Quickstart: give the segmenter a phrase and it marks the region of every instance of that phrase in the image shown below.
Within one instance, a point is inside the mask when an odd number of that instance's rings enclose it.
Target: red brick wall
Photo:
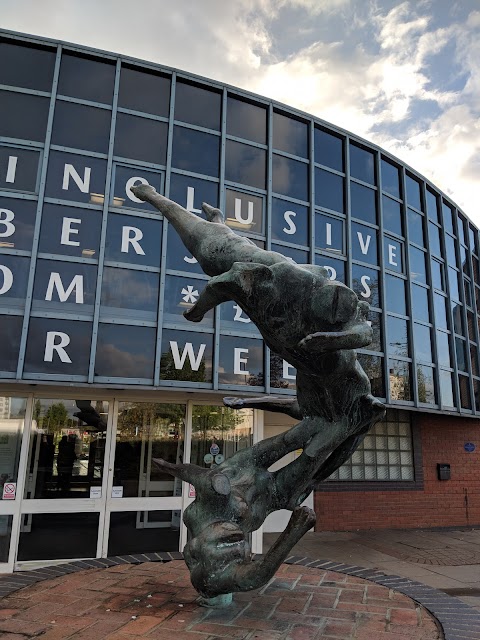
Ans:
[[[415,414],[414,418],[420,431],[421,451],[421,465],[423,470],[424,486],[418,490],[320,491],[315,492],[315,510],[317,514],[317,531],[394,528],[408,528],[480,525],[480,420],[427,414]],[[451,463],[451,481],[441,481],[437,479],[437,463]],[[475,453],[464,452],[464,442],[476,443]]]

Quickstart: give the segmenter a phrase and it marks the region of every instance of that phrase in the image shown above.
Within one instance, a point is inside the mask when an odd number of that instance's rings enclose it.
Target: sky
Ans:
[[[69,41],[123,54],[188,71],[271,98],[324,119],[381,146],[435,183],[480,227],[480,0],[423,0],[398,2],[391,0],[0,0],[0,28]]]

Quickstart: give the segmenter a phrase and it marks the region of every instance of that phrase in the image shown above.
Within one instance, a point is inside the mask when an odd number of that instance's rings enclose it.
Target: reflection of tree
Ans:
[[[42,408],[40,399],[37,399],[34,405],[33,414],[33,419],[36,423],[38,425],[40,419],[41,411]]]
[[[245,420],[239,412],[227,407],[195,405],[192,424],[192,431],[197,434],[201,433],[204,440],[210,435],[215,435],[208,432],[212,431],[220,432],[217,434],[221,439],[226,432],[233,430]]]
[[[283,378],[283,359],[277,354],[273,352],[270,352],[270,384],[272,388],[283,388],[288,389],[290,385],[289,381]]]
[[[161,379],[168,380],[193,381],[196,382],[208,382],[206,375],[206,366],[205,359],[202,360],[197,371],[193,371],[188,355],[185,360],[182,369],[176,369],[172,353],[169,351],[162,353],[160,367],[161,375]]]
[[[177,437],[183,428],[183,422],[185,415],[185,409],[184,405],[176,404],[167,404],[140,402],[136,403],[132,402],[119,413],[119,420],[118,439],[130,439],[138,436],[143,429],[147,429],[151,436],[166,436],[170,435],[170,430],[174,428]]]
[[[376,356],[371,356],[364,354],[358,354],[357,359],[365,372],[371,383],[372,394],[377,397],[385,397],[385,394],[383,380],[383,376],[381,364],[382,361],[380,357]]]
[[[63,402],[59,402],[51,405],[41,419],[41,426],[50,433],[59,433],[62,428],[73,426],[73,422],[69,417],[68,411]]]

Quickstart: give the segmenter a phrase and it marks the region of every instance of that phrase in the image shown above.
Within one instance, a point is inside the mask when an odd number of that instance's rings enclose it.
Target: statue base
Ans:
[[[232,592],[227,594],[222,594],[215,597],[209,598],[205,598],[201,597],[198,601],[198,604],[204,607],[215,608],[223,608],[228,607],[232,602],[233,596]]]

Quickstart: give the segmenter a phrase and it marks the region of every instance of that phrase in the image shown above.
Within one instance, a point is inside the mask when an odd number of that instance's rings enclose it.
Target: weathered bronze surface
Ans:
[[[256,325],[270,348],[297,369],[297,397],[224,398],[224,403],[231,408],[254,407],[287,414],[301,421],[287,432],[260,442],[248,449],[242,450],[215,468],[207,469],[188,464],[172,464],[157,458],[156,463],[164,470],[196,487],[196,500],[185,510],[184,521],[189,531],[189,538],[184,553],[194,587],[212,604],[223,604],[230,599],[223,594],[259,588],[271,578],[296,543],[315,523],[315,512],[300,505],[318,483],[326,478],[350,457],[372,425],[384,416],[384,406],[372,396],[368,378],[357,361],[354,349],[369,345],[373,333],[366,320],[368,304],[359,300],[353,291],[341,283],[329,280],[326,270],[319,266],[294,264],[279,253],[263,250],[225,225],[222,211],[203,204],[206,221],[159,194],[149,184],[131,188],[137,197],[154,205],[176,230],[187,248],[211,278],[194,306],[183,315],[193,322],[199,322],[209,310],[226,301],[235,301]],[[269,514],[280,509],[292,510],[292,516],[286,529],[263,558],[253,563],[248,540],[249,534],[259,528]],[[300,449],[304,450],[294,461],[276,472],[268,471],[269,467],[288,453]]]

